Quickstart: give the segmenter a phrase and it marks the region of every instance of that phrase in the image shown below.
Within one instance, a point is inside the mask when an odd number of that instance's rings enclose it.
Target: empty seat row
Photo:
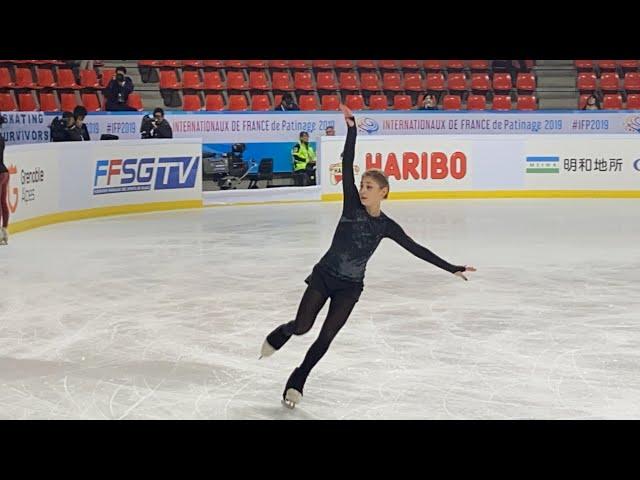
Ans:
[[[104,99],[101,94],[86,92],[79,95],[75,92],[47,92],[35,91],[18,91],[14,94],[10,91],[0,92],[0,111],[42,111],[46,112],[71,111],[78,105],[83,105],[89,111],[100,111],[104,109]],[[141,112],[143,107],[140,95],[135,93],[131,93],[128,98],[128,105]]]
[[[71,69],[63,68],[59,68],[54,76],[54,69],[46,68],[38,68],[34,79],[33,73],[30,67],[17,67],[15,71],[15,80],[13,79],[8,67],[0,67],[0,88],[55,89],[91,89],[105,88],[115,73],[115,70],[105,69],[99,79],[96,70],[80,70],[80,84],[76,84],[76,79]]]

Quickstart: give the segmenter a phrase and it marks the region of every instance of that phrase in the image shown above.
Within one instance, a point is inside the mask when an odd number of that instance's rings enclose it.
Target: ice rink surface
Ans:
[[[293,318],[306,285],[302,282],[329,246],[340,212],[340,203],[222,207],[97,219],[49,226],[15,235],[0,253],[0,419],[557,419],[640,418],[640,200],[480,200],[397,201],[385,203],[382,208],[416,240],[452,263],[477,266],[468,283],[416,258],[386,238],[368,264],[364,293],[347,323],[307,381],[303,402],[291,412],[279,404],[285,381],[317,335],[327,309],[326,305],[310,333],[294,338],[270,358],[257,360],[263,338],[277,325]]]

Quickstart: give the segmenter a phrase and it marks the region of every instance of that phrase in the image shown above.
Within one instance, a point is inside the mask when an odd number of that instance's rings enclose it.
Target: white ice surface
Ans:
[[[106,218],[50,226],[12,236],[8,247],[0,247],[0,418],[185,419],[543,419],[640,418],[640,229],[638,200],[440,200],[386,203],[383,210],[402,225],[413,238],[453,263],[475,265],[478,270],[467,283],[412,256],[390,240],[384,240],[368,266],[365,290],[352,316],[307,381],[303,403],[292,412],[279,404],[285,380],[317,336],[326,306],[309,334],[295,338],[270,358],[257,360],[264,336],[280,323],[292,319],[305,286],[303,281],[329,245],[340,211],[339,203],[229,207]]]

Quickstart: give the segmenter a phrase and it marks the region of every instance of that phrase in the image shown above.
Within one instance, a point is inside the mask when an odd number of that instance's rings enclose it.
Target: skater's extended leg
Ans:
[[[304,385],[309,374],[312,369],[324,355],[327,351],[332,341],[346,322],[354,307],[357,301],[357,298],[337,296],[333,298],[330,304],[329,311],[318,338],[310,347],[301,365],[293,371],[287,382],[283,395],[284,402],[287,407],[292,408],[301,400],[303,392]]]
[[[328,297],[322,293],[308,286],[299,305],[295,320],[289,322],[281,325],[269,334],[263,345],[262,352],[262,356],[269,356],[284,345],[292,335],[301,335],[309,331],[313,325],[318,314],[326,302]]]

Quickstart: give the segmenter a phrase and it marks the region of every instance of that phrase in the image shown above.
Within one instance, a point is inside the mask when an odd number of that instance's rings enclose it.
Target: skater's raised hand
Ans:
[[[353,119],[353,114],[351,110],[345,105],[344,104],[340,104],[340,108],[345,118],[346,122],[349,127],[354,127],[355,123]]]
[[[456,272],[453,274],[465,280],[466,281],[468,281],[468,279],[463,273],[463,272]],[[465,266],[465,268],[464,272],[474,272],[477,271],[476,268],[475,268],[471,266]]]

